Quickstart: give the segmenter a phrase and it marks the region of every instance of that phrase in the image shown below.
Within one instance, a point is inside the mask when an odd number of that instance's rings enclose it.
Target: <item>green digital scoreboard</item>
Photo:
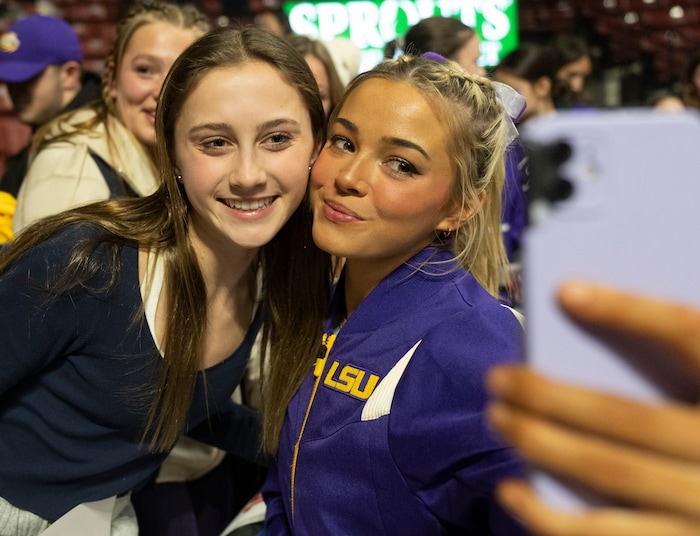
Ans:
[[[328,41],[338,36],[349,38],[362,50],[360,72],[371,68],[383,58],[383,51],[386,43],[405,34],[408,29],[420,20],[432,16],[445,16],[458,18],[465,24],[475,29],[481,38],[481,51],[480,64],[486,67],[495,66],[504,55],[518,46],[517,0],[353,0],[337,1],[318,0],[314,1],[285,1],[282,6],[289,18],[290,26],[295,33],[309,35]]]

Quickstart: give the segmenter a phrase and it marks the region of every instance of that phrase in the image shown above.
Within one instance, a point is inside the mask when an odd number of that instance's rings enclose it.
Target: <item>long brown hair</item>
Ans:
[[[206,34],[185,50],[172,67],[164,84],[156,116],[156,153],[161,185],[153,195],[142,198],[122,198],[92,204],[41,220],[22,231],[13,244],[0,254],[0,274],[22,254],[66,226],[78,222],[95,224],[103,230],[95,241],[76,245],[63,277],[51,291],[60,292],[80,284],[103,267],[90,265],[90,255],[99,241],[112,248],[115,261],[112,280],[116,280],[120,271],[118,251],[126,241],[137,241],[142,249],[149,249],[165,261],[164,289],[170,305],[164,340],[162,366],[142,438],[148,441],[151,449],[168,451],[182,433],[199,368],[207,317],[205,283],[187,233],[190,207],[183,188],[176,179],[173,154],[175,122],[186,100],[206,74],[219,67],[257,61],[269,63],[298,91],[308,110],[312,128],[320,145],[325,137],[325,117],[314,78],[302,56],[280,37],[258,28],[222,28]],[[265,340],[270,344],[272,355],[291,353],[301,355],[312,354],[321,331],[327,305],[330,282],[330,259],[316,248],[311,238],[311,213],[306,199],[273,240],[261,248],[258,261],[263,270],[262,307]]]

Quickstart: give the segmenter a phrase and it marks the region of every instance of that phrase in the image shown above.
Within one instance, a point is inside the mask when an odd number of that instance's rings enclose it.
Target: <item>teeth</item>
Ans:
[[[247,211],[256,210],[268,207],[272,202],[274,198],[270,197],[271,198],[260,199],[251,201],[235,200],[228,200],[224,202],[231,208],[239,210]]]

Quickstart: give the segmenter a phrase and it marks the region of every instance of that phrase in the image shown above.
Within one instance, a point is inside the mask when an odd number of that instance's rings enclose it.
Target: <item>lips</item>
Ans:
[[[361,216],[339,203],[329,200],[324,200],[323,210],[325,215],[329,220],[344,223],[365,220]]]

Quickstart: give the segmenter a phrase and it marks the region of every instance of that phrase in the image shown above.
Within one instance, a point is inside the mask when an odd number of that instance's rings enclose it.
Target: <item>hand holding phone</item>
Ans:
[[[668,397],[680,400],[692,400],[697,390],[684,369],[653,350],[631,341],[612,341],[599,331],[594,335],[568,319],[555,304],[556,287],[565,279],[582,278],[625,289],[700,306],[700,284],[696,280],[700,267],[697,215],[700,198],[700,118],[693,112],[671,114],[641,109],[585,112],[573,111],[533,120],[520,130],[529,155],[530,177],[530,223],[524,238],[523,273],[523,300],[526,319],[526,347],[528,362],[538,371],[553,378],[642,399]],[[534,488],[554,506],[570,508],[603,503],[607,500],[533,467],[531,476]]]

